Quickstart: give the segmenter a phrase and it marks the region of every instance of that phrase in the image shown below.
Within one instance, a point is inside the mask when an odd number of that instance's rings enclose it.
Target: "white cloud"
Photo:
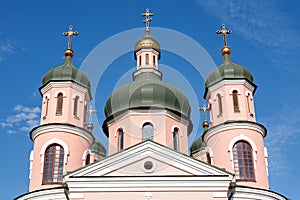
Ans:
[[[15,114],[8,116],[5,121],[0,122],[0,127],[7,129],[6,132],[11,134],[12,133],[17,133],[16,129],[17,130],[25,132],[31,131],[30,130],[39,124],[39,118],[41,110],[39,107],[29,107],[21,105],[17,105],[13,108],[13,112],[15,112]],[[12,130],[13,127],[15,130]]]
[[[5,53],[14,53],[14,48],[10,41],[4,41],[6,42],[2,42],[0,45],[0,52]]]

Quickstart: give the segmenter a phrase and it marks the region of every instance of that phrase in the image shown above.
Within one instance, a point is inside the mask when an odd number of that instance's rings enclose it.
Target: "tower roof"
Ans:
[[[87,76],[73,65],[72,60],[73,55],[74,57],[74,53],[71,48],[72,42],[72,37],[78,35],[78,31],[73,31],[73,27],[71,24],[69,27],[69,31],[63,33],[64,36],[68,36],[68,46],[64,53],[65,55],[65,60],[63,64],[51,69],[43,76],[42,80],[42,84],[44,85],[51,81],[72,81],[80,85],[89,89],[91,85],[89,80]]]
[[[206,79],[205,83],[206,87],[210,87],[210,86],[215,84],[225,79],[245,79],[249,81],[251,83],[253,83],[254,79],[253,75],[251,73],[247,68],[235,63],[230,59],[230,55],[228,54],[224,54],[224,58],[223,61],[220,66],[217,67],[217,68],[210,72]]]
[[[225,28],[225,24],[222,24],[222,29],[215,32],[218,34],[222,34],[223,38],[224,46],[221,51],[222,54],[224,58],[223,61],[220,66],[217,67],[217,68],[210,72],[205,82],[206,87],[209,87],[225,79],[245,79],[249,81],[250,83],[254,85],[253,80],[254,82],[254,78],[250,71],[247,68],[235,63],[230,59],[230,55],[231,51],[227,44],[226,34],[230,34],[233,32],[230,30],[226,30]]]
[[[87,88],[90,88],[91,85],[89,80],[86,74],[85,74],[74,66],[72,62],[72,57],[68,55],[65,60],[63,64],[51,69],[43,76],[42,80],[42,84],[44,85],[51,81],[72,81],[78,84]]]

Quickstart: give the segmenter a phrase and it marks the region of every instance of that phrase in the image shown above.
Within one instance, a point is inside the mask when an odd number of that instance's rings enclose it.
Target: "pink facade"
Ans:
[[[178,128],[179,139],[178,144],[179,146],[178,151],[187,154],[188,150],[188,146],[187,121],[179,118],[166,111],[153,111],[138,111],[135,113],[130,112],[126,114],[119,119],[115,118],[113,122],[108,122],[109,130],[109,147],[108,154],[110,155],[118,152],[118,129],[122,128],[124,132],[124,149],[142,142],[142,128],[145,123],[152,123],[154,130],[154,135],[153,140],[172,149],[174,144],[173,137],[174,128]]]

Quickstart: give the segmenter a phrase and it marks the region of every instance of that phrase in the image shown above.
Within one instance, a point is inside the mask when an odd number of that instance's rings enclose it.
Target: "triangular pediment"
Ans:
[[[138,144],[108,157],[70,173],[65,176],[66,180],[72,177],[88,177],[111,176],[187,176],[232,176],[232,174],[213,166],[168,148],[164,146],[149,140]]]

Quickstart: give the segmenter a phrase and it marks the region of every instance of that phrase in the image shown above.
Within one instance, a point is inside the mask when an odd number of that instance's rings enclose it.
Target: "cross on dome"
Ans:
[[[69,27],[69,31],[67,32],[63,32],[64,37],[65,36],[68,36],[68,48],[66,49],[71,50],[72,41],[72,37],[75,36],[77,36],[79,33],[77,31],[73,31],[73,27],[71,24]]]
[[[153,19],[149,17],[154,15],[154,14],[149,12],[149,9],[147,8],[145,13],[141,13],[143,14],[141,15],[146,17],[145,20],[142,21],[144,22],[146,26],[146,31],[145,29],[146,35],[147,36],[149,36],[149,31],[150,33],[149,26],[149,22]]]
[[[89,124],[92,124],[92,114],[97,112],[95,111],[97,110],[94,110],[92,105],[90,105],[90,107],[87,111],[88,114],[89,112]]]
[[[222,24],[222,30],[217,30],[216,33],[218,34],[222,34],[223,36],[224,43],[224,47],[227,47],[226,34],[230,34],[233,32],[230,30],[226,30],[225,28],[225,24]]]

